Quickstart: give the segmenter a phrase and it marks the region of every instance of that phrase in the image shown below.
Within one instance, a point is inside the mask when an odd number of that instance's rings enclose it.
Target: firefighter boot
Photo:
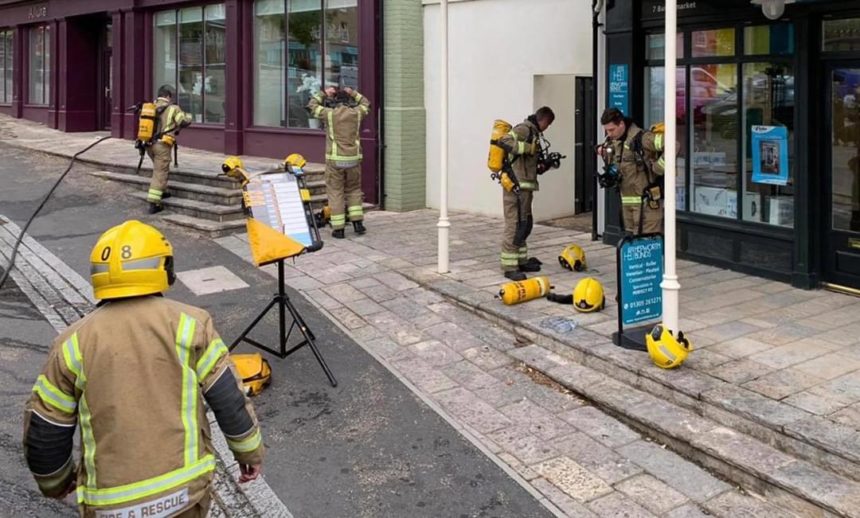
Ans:
[[[149,214],[155,214],[160,212],[164,210],[164,208],[162,204],[158,203],[150,203],[149,210],[148,209]]]
[[[526,275],[520,271],[505,271],[504,276],[510,280],[515,281],[522,281],[527,279]]]
[[[336,229],[332,231],[332,237],[338,239],[344,239],[345,236],[343,227],[342,229]]]
[[[542,262],[537,259],[538,258],[530,257],[526,262],[519,265],[519,270],[522,272],[537,272],[541,271]]]
[[[363,223],[364,222],[362,220],[351,222],[354,224],[353,225],[355,233],[360,235],[365,233],[366,229],[363,224]]]

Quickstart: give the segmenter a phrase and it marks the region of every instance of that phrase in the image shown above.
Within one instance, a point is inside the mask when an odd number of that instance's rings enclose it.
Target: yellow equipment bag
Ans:
[[[149,142],[155,134],[158,114],[157,113],[156,104],[150,102],[148,103],[142,103],[139,114],[138,125],[137,140],[141,142]]]
[[[500,119],[494,121],[490,142],[490,146],[487,164],[489,169],[494,173],[498,172],[502,169],[506,152],[497,142],[506,134],[511,131],[512,127],[509,123]]]
[[[247,354],[231,354],[230,357],[240,378],[241,378],[246,395],[250,396],[254,396],[260,393],[271,381],[271,369],[269,363],[262,357],[260,353],[251,353]]]
[[[505,305],[512,305],[542,297],[548,293],[551,287],[549,278],[546,276],[540,276],[520,281],[516,281],[504,284],[499,291],[499,296]]]

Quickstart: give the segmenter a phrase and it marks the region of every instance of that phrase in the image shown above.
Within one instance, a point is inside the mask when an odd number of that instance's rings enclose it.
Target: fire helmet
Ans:
[[[242,160],[237,156],[228,156],[222,164],[221,168],[224,173],[229,173],[234,170],[238,168],[244,168]]]
[[[575,309],[580,312],[592,312],[602,310],[605,304],[604,290],[601,284],[597,279],[590,277],[586,277],[579,281],[574,289],[573,296],[573,304]]]
[[[307,162],[304,157],[300,154],[296,153],[292,153],[284,159],[284,168],[289,172],[293,173],[300,172],[305,166]]]
[[[156,228],[136,220],[129,220],[104,232],[98,240],[91,252],[91,280],[96,298],[102,300],[139,296],[164,292],[175,280],[173,268],[173,250],[171,244]]]
[[[648,352],[654,364],[661,368],[670,369],[680,366],[685,360],[692,349],[692,345],[682,332],[679,332],[677,338],[672,334],[672,332],[661,325],[656,325],[651,332],[646,335],[646,344]]]
[[[581,247],[575,244],[573,244],[566,247],[558,257],[558,261],[562,267],[568,270],[582,271],[587,268],[585,254]]]

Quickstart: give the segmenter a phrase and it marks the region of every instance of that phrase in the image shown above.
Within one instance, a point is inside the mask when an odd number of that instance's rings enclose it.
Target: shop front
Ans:
[[[171,85],[177,93],[177,102],[193,117],[193,125],[182,132],[184,145],[218,152],[278,157],[297,151],[315,162],[324,160],[324,134],[317,121],[309,118],[305,107],[311,93],[329,84],[355,87],[379,106],[377,2],[352,0],[228,0],[221,2],[146,0],[49,0],[42,2],[0,1],[0,112],[36,121],[64,131],[110,130],[112,136],[133,139],[137,120],[128,107],[153,96],[161,85]],[[364,151],[363,187],[368,202],[378,203],[378,112],[374,109],[364,124],[361,137]]]
[[[813,1],[790,3],[781,17],[772,21],[747,0],[682,1],[678,5],[677,84],[674,99],[677,114],[678,148],[676,193],[679,255],[693,260],[786,281],[800,287],[813,288],[823,285],[860,291],[860,9],[855,1]],[[608,71],[622,67],[630,69],[628,108],[633,119],[646,127],[662,120],[665,100],[663,1],[645,0],[608,8],[605,29]],[[605,241],[614,242],[623,232],[618,223],[616,194],[607,192]],[[617,97],[609,94],[609,105]]]

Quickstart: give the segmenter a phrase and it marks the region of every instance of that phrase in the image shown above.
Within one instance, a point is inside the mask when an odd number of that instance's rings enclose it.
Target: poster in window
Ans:
[[[753,125],[752,130],[752,182],[775,185],[786,185],[788,181],[788,139],[786,126],[769,126]]]

